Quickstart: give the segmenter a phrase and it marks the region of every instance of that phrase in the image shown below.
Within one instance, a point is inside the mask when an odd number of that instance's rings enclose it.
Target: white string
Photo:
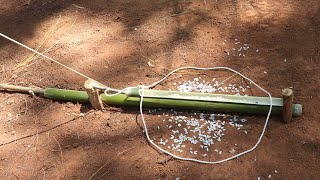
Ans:
[[[95,81],[101,84],[103,84],[99,82],[80,72],[64,64],[59,62],[60,61],[54,60],[54,59],[47,56],[27,46],[7,36],[1,33],[0,32],[0,36],[4,37],[4,38],[21,46],[41,56],[52,61],[61,66],[67,69],[72,71],[77,74],[88,79]]]
[[[144,87],[141,88],[139,92],[141,98],[140,101],[140,112],[142,121],[144,128],[144,129],[148,142],[158,149],[158,150],[175,158],[180,160],[189,161],[206,164],[219,164],[233,159],[239,157],[252,151],[258,146],[262,139],[266,130],[269,119],[271,114],[272,108],[272,97],[270,93],[261,87],[249,78],[243,75],[239,72],[230,68],[226,67],[214,67],[210,68],[188,67],[181,67],[183,68],[179,68],[172,71],[163,78],[160,80],[148,86]],[[171,153],[163,149],[156,144],[150,139],[146,122],[144,118],[143,111],[143,107],[144,89],[146,88],[153,87],[165,80],[167,78],[175,72],[176,72],[184,69],[206,70],[210,70],[223,69],[231,71],[239,75],[245,79],[249,81],[257,87],[268,95],[270,100],[270,105],[268,113],[265,122],[264,126],[258,140],[255,145],[251,148],[247,150],[230,157],[217,161],[207,161],[191,158],[187,158],[178,156]]]

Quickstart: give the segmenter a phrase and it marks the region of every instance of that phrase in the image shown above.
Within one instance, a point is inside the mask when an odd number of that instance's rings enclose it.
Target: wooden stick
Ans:
[[[292,118],[292,113],[293,97],[293,90],[288,88],[282,90],[283,103],[282,114],[283,120],[286,124],[287,123],[291,122]]]
[[[93,80],[89,79],[85,81],[84,87],[89,97],[89,100],[93,108],[96,109],[103,110],[104,108],[102,101],[99,95],[99,89],[94,88],[93,85],[95,82]]]
[[[240,75],[238,74],[236,74],[236,73],[232,75],[224,80],[220,82],[220,84],[225,82],[229,80],[234,78],[235,77]],[[248,65],[247,67],[239,71],[241,74],[244,70],[249,69],[251,72],[251,67],[250,69]]]
[[[4,84],[0,84],[0,89],[2,89],[10,91],[10,90],[13,91],[24,92],[28,93],[32,92],[36,94],[44,94],[44,89],[40,88],[36,88],[28,87],[19,86]]]

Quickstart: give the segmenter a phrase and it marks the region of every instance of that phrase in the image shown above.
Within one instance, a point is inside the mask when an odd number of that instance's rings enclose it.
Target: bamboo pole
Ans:
[[[189,100],[181,99],[169,99],[166,97],[159,98],[149,97],[144,97],[143,105],[144,107],[165,108],[171,108],[191,110],[198,110],[222,112],[254,114],[267,114],[269,108],[269,104],[263,105],[239,103],[231,103],[221,102]],[[69,90],[65,90],[50,88],[45,90],[44,96],[51,99],[70,101],[89,102],[87,92]],[[138,89],[132,89],[126,93],[131,95],[121,94],[113,96],[106,96],[103,94],[100,95],[101,100],[108,105],[125,106],[132,106],[139,107],[140,99],[136,91]],[[292,116],[300,116],[302,111],[302,106],[299,104],[292,104]],[[273,107],[272,114],[277,115],[282,115],[282,105],[276,104]],[[246,98],[246,96],[242,96],[240,97]],[[274,98],[275,100],[280,99],[278,98]],[[150,90],[145,90],[146,92]]]
[[[166,108],[171,108],[191,110],[201,110],[215,112],[234,113],[257,114],[267,114],[270,104],[269,97],[240,96],[216,94],[194,93],[188,93],[167,91],[151,90],[145,90],[145,95],[143,103],[143,107]],[[89,103],[89,95],[84,91],[66,90],[64,89],[48,88],[44,90],[40,88],[34,88],[0,84],[0,88],[7,90],[19,91],[22,92],[29,92],[31,91],[37,94],[42,94],[45,98],[66,101]],[[108,105],[125,106],[132,106],[139,107],[140,100],[139,89],[137,88],[133,88],[126,91],[125,94],[121,94],[113,96],[107,96],[101,93],[100,96],[102,102]],[[302,115],[302,105],[289,103],[289,105],[280,98],[273,98],[273,105],[272,115],[283,115],[284,103],[287,109],[286,114],[296,117]]]

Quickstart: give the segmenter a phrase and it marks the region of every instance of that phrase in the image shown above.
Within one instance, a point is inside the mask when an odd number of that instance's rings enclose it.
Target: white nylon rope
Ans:
[[[252,151],[258,146],[262,139],[266,130],[269,119],[271,114],[272,108],[272,97],[270,93],[261,87],[249,78],[243,75],[239,72],[230,68],[226,67],[215,67],[209,68],[189,67],[182,67],[172,71],[163,78],[157,82],[154,83],[149,86],[143,87],[143,85],[140,89],[139,93],[141,97],[140,102],[140,111],[142,122],[144,126],[144,130],[148,141],[151,144],[155,147],[160,151],[175,158],[180,160],[189,161],[206,164],[219,164],[233,159],[239,157]],[[172,74],[180,70],[184,70],[185,69],[206,70],[210,70],[223,69],[231,71],[239,75],[245,79],[249,81],[257,87],[268,95],[270,100],[270,105],[268,113],[265,122],[264,126],[258,140],[255,145],[251,148],[247,150],[230,157],[217,161],[206,161],[193,158],[187,158],[178,156],[171,153],[163,149],[156,144],[150,139],[146,122],[144,118],[143,111],[143,105],[144,89],[149,87],[153,87],[160,83],[170,76]]]
[[[180,160],[189,161],[206,164],[219,164],[235,158],[239,157],[252,151],[259,145],[263,137],[267,127],[268,123],[272,110],[272,98],[271,94],[253,81],[239,72],[233,69],[226,67],[214,67],[210,68],[188,67],[182,67],[174,70],[169,73],[164,77],[158,81],[148,86],[137,86],[141,89],[139,90],[140,100],[140,110],[141,118],[144,128],[144,129],[148,142],[155,147],[161,152]],[[171,75],[176,72],[182,70],[188,70],[186,69],[192,70],[190,69],[199,70],[217,70],[219,69],[228,70],[239,75],[253,84],[268,95],[270,100],[270,104],[268,113],[261,133],[255,145],[251,148],[247,150],[230,157],[217,161],[207,161],[191,158],[187,158],[179,156],[178,156],[167,151],[160,147],[156,144],[150,139],[146,122],[144,118],[143,110],[143,106],[144,90],[147,89],[155,87],[157,85],[165,80]],[[108,94],[107,92],[107,88],[105,91],[105,95],[110,96],[114,96],[118,94],[120,94],[126,91],[128,89],[133,88],[135,87],[128,87],[121,90],[118,90],[117,93],[113,94]]]
[[[198,68],[200,67],[182,67],[169,72],[165,77],[154,83],[148,86],[137,86],[141,89],[139,90],[140,98],[140,111],[141,117],[145,132],[148,142],[158,149],[158,150],[175,158],[180,160],[189,161],[206,164],[217,164],[222,163],[235,158],[239,157],[252,151],[258,146],[262,139],[264,135],[271,114],[272,108],[272,98],[270,93],[261,87],[249,78],[243,75],[239,72],[230,68],[226,67]],[[270,105],[268,113],[265,122],[264,126],[258,140],[255,145],[251,148],[247,150],[230,157],[217,161],[207,161],[191,158],[186,158],[175,155],[163,149],[156,144],[150,139],[146,122],[144,118],[143,110],[143,106],[144,90],[155,87],[157,85],[168,78],[171,75],[176,72],[182,70],[186,69],[203,70],[213,70],[222,69],[231,71],[239,75],[253,84],[268,95],[270,100]],[[27,49],[48,59],[69,70],[81,76],[94,81],[99,82],[68,66],[41,53],[15,40],[1,33],[0,35],[6,39],[11,41]],[[128,89],[132,88],[134,87],[129,87],[119,90],[107,87],[104,92],[106,96],[114,96],[118,94],[124,93]],[[110,90],[116,92],[115,94],[110,94],[106,93]]]

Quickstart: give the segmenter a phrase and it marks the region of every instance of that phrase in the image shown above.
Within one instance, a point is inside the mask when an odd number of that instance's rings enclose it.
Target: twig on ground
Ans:
[[[69,29],[61,36],[64,36],[58,40],[51,46],[41,53],[45,54],[44,53],[50,52],[51,49],[53,50],[51,51],[56,50],[51,48],[53,48],[63,39],[63,37],[65,37],[66,35],[67,34],[68,34],[74,26],[77,20],[77,17],[73,22]],[[40,57],[40,60],[44,58],[42,57]],[[38,58],[40,55],[37,55]]]
[[[152,64],[151,68],[152,66],[154,67],[156,66],[161,68],[169,72],[171,72],[173,69],[168,68],[157,64],[156,60],[152,60],[152,59],[143,55],[141,55],[145,58],[149,60],[148,63],[149,67]],[[204,73],[191,72],[185,71],[181,70],[183,71],[176,72],[173,74],[184,75],[200,75]]]
[[[63,155],[61,146],[59,142],[56,138],[57,137],[53,136],[54,139],[57,143],[59,147],[60,153],[60,157],[62,163],[63,161]]]
[[[46,33],[41,42],[40,41],[40,45],[36,48],[36,51],[39,51],[42,47],[53,34],[54,34],[56,26],[59,24],[61,17],[60,15],[56,23],[51,27],[49,29]],[[25,60],[17,65],[16,65],[15,69],[17,69],[26,65],[31,62],[34,58],[38,56],[36,53],[34,53]]]
[[[44,168],[43,169],[43,178],[41,179],[45,180],[45,178],[46,172]]]
[[[10,144],[14,142],[28,138],[33,136],[37,134],[42,134],[43,133],[48,132],[59,127],[69,123],[78,119],[86,116],[87,115],[93,113],[91,112],[96,112],[94,111],[90,111],[84,115],[79,116],[72,119],[63,123],[57,125],[45,130],[41,131],[38,133],[38,132],[25,136],[19,138],[3,143],[0,144],[0,147],[6,145]]]
[[[36,140],[38,136],[38,134],[37,132],[34,136],[34,138],[32,142],[33,143],[31,143],[28,145],[26,150],[22,153],[21,154],[19,157],[20,158],[30,149],[32,148],[34,143]]]
[[[8,77],[5,66],[3,65],[1,65],[0,74],[2,74],[1,79],[2,82]]]
[[[230,76],[224,80],[219,83],[223,83],[236,77],[237,75],[238,77],[238,74],[234,74]],[[248,66],[247,67],[239,71],[241,74],[244,70],[248,69],[251,70]]]
[[[77,8],[81,9],[85,9],[86,8],[75,4],[71,4]]]
[[[22,69],[20,68],[22,67],[26,68],[33,65],[39,61],[33,61],[35,59],[39,57],[40,55],[33,53],[31,56],[24,61],[20,63],[15,67],[16,73],[12,75],[10,79],[11,79],[15,76],[16,76],[20,73]],[[54,48],[70,31],[74,26],[77,20],[77,18],[75,18],[72,24],[68,30],[63,34],[61,38],[48,48],[42,52],[43,54],[49,52],[56,50]],[[37,51],[41,48],[48,39],[52,36],[54,32],[52,29],[59,23],[61,16],[59,16],[59,18],[56,24],[55,24],[49,29],[45,35],[45,36],[39,47],[38,46]],[[43,57],[40,57],[39,62],[42,58]],[[76,13],[78,12],[77,10]]]
[[[248,86],[251,88],[249,89],[251,93],[251,96],[254,96],[254,94],[250,85],[247,81],[246,79],[242,78],[246,85],[247,86]]]
[[[128,149],[123,151],[117,154],[117,155],[107,162],[102,166],[93,174],[87,179],[90,180],[104,167],[108,164],[115,160],[118,156],[124,153],[133,149],[135,148],[130,148]],[[99,179],[105,175],[105,172],[103,175],[99,177]]]
[[[29,144],[25,150],[26,151],[24,151],[20,154],[18,158],[15,159],[10,167],[8,167],[7,171],[5,168],[3,171],[0,175],[0,179],[5,173],[7,174],[18,161],[18,159],[22,158],[25,154],[26,152],[30,150],[33,146],[37,138],[38,134],[37,132],[34,136],[34,137],[33,141]]]
[[[26,115],[28,111],[28,103],[26,98],[23,98],[23,96],[19,96],[24,99],[25,105],[25,106],[24,110],[22,110],[20,109],[18,113],[18,115],[22,115],[20,114],[23,113],[23,117],[26,116]]]
[[[50,143],[51,139],[50,138],[50,134],[51,130],[47,132],[47,138],[49,142],[47,143]]]

